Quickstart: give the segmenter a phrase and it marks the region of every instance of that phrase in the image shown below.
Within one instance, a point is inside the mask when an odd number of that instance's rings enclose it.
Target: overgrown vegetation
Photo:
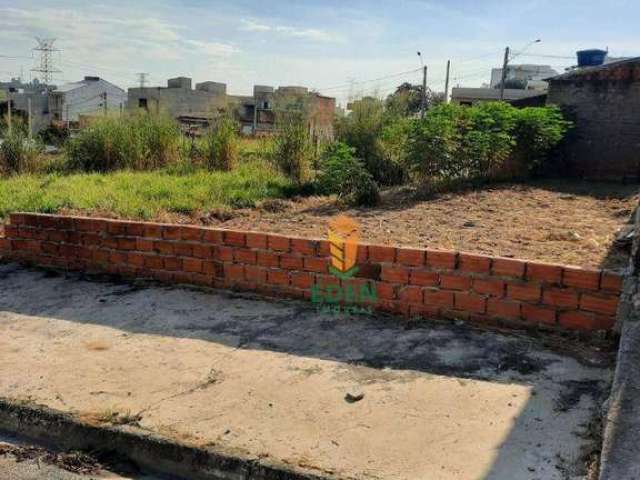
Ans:
[[[442,105],[431,110],[425,119],[414,121],[409,132],[407,146],[407,165],[413,178],[421,182],[433,183],[466,180],[508,179],[527,176],[535,172],[542,162],[563,137],[569,126],[557,108],[553,107],[517,109],[505,103],[495,102],[472,107],[465,107],[453,105]]]
[[[42,144],[36,140],[29,139],[26,126],[21,122],[14,120],[11,130],[7,127],[4,133],[0,146],[0,174],[9,175],[24,173],[33,171],[36,167],[38,158],[42,151]]]
[[[123,116],[103,117],[94,120],[90,126],[80,131],[76,137],[69,140],[66,145],[67,165],[72,170],[90,172],[107,172],[124,169],[139,170],[152,170],[178,163],[181,157],[181,146],[183,138],[179,128],[175,121],[167,116],[142,114],[128,114]]]
[[[286,196],[293,191],[291,183],[287,179],[264,162],[248,162],[229,172],[198,170],[192,173],[176,174],[164,169],[152,172],[121,171],[108,173],[89,173],[34,175],[20,175],[0,181],[0,218],[12,211],[29,211],[53,213],[65,210],[96,211],[108,216],[114,215],[127,218],[144,219],[160,218],[167,213],[182,214],[197,218],[210,211],[241,207],[250,207],[261,200]]]
[[[298,185],[302,185],[312,179],[312,171],[315,158],[315,149],[311,139],[307,125],[303,114],[293,113],[281,116],[278,120],[277,127],[279,131],[274,140],[273,148],[271,155],[274,162],[286,176]]]
[[[225,116],[220,119],[208,133],[204,140],[205,150],[206,166],[212,170],[232,171],[238,164],[239,150],[238,125],[230,116]]]
[[[320,192],[326,194],[335,194],[348,204],[375,206],[380,198],[377,184],[360,160],[354,157],[355,149],[341,142],[336,142],[325,149],[322,156],[318,178],[318,187]]]

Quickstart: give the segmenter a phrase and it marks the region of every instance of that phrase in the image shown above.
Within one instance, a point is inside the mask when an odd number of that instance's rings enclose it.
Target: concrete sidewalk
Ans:
[[[337,317],[319,313],[304,303],[270,301],[224,293],[104,283],[28,270],[10,264],[0,266],[0,396],[37,403],[66,412],[93,424],[124,424],[222,454],[244,457],[296,471],[334,478],[383,479],[559,479],[579,477],[585,473],[585,456],[597,446],[588,434],[610,382],[610,364],[596,353],[586,353],[580,359],[550,351],[533,339],[434,324],[405,329],[397,319]],[[344,400],[347,393],[365,395],[356,403]]]

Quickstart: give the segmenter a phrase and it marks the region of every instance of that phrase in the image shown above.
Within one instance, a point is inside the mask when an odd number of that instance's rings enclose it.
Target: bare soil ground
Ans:
[[[504,185],[485,189],[444,194],[430,200],[416,202],[404,191],[385,191],[382,204],[376,208],[340,210],[333,199],[322,197],[305,198],[298,201],[271,201],[256,209],[236,211],[236,217],[223,222],[214,218],[212,223],[226,228],[268,231],[306,237],[325,237],[328,220],[341,213],[354,217],[360,223],[362,240],[371,243],[440,248],[590,267],[620,269],[627,265],[628,251],[613,245],[617,232],[628,222],[638,201],[638,185],[599,184],[579,182],[546,182],[528,185]]]
[[[217,212],[201,212],[190,216],[168,213],[155,220],[180,223],[200,223],[222,228],[264,231],[310,238],[326,238],[327,223],[336,215],[345,214],[354,218],[361,224],[361,241],[371,243],[449,249],[564,264],[618,270],[626,268],[629,251],[614,243],[617,234],[629,221],[638,203],[639,185],[569,181],[545,181],[526,184],[505,184],[478,189],[442,194],[428,200],[416,201],[414,192],[407,189],[391,189],[384,192],[381,204],[374,208],[343,208],[332,197],[301,197],[290,200],[267,200],[256,208]],[[66,213],[110,216],[108,212],[84,212],[72,211]]]

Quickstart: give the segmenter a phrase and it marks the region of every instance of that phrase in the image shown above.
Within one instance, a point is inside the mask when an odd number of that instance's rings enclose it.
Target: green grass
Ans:
[[[0,217],[5,217],[9,212],[18,211],[53,213],[66,209],[106,212],[125,218],[149,220],[157,218],[165,212],[191,214],[222,208],[247,207],[262,199],[287,196],[294,190],[291,183],[264,162],[253,161],[242,164],[232,172],[222,172],[201,170],[180,174],[167,170],[144,172],[122,171],[102,174],[96,173],[62,175],[56,174],[42,175],[26,174],[0,179]]]

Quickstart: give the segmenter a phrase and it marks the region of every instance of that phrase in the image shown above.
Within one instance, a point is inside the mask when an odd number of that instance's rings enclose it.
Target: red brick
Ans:
[[[432,305],[450,308],[453,308],[454,302],[454,292],[450,291],[431,289],[425,289],[424,294],[424,298],[423,300],[425,305]]]
[[[243,281],[245,278],[244,270],[244,266],[239,264],[224,263],[223,270],[224,268],[224,276],[226,280],[233,281]]]
[[[255,283],[259,283],[263,284],[266,283],[267,277],[267,270],[263,268],[253,265],[245,265],[245,278],[249,281]]]
[[[429,319],[438,317],[440,312],[440,308],[436,306],[418,305],[413,305],[413,304],[409,306],[409,314],[412,316],[417,316],[425,318],[429,318]]]
[[[123,250],[136,250],[136,248],[137,244],[135,239],[131,238],[119,238],[117,243],[118,249]]]
[[[149,238],[162,238],[162,226],[158,224],[145,224],[144,227],[144,236]]]
[[[257,264],[261,266],[268,267],[279,267],[279,256],[269,251],[257,251]]]
[[[615,315],[617,311],[618,301],[618,297],[614,295],[598,295],[582,294],[580,300],[580,309],[596,313],[607,315]]]
[[[601,329],[607,329],[612,327],[613,323],[609,322],[609,324],[602,322],[602,319],[591,313],[576,311],[571,311],[567,312],[561,312],[559,315],[559,323],[561,327],[574,330],[582,330],[591,331]]]
[[[233,231],[224,231],[224,242],[226,245],[243,247],[246,246],[246,238],[245,233],[241,232]]]
[[[317,255],[320,257],[329,257],[330,255],[330,243],[326,240],[318,240],[320,241],[316,241],[316,247]]]
[[[457,258],[458,253],[449,251],[444,251],[428,249],[426,252],[426,263],[429,267],[437,269],[445,269],[452,270],[456,268]]]
[[[223,233],[221,230],[205,229],[203,232],[203,241],[214,244],[219,245],[223,244]]]
[[[267,241],[269,249],[277,251],[288,252],[290,251],[290,240],[288,237],[276,235],[268,235]]]
[[[145,256],[143,254],[134,252],[130,252],[127,257],[127,260],[129,264],[135,266],[140,267],[144,266],[144,260]]]
[[[466,276],[459,275],[445,274],[440,274],[440,284],[443,289],[460,290],[469,290],[471,287],[471,278]]]
[[[572,308],[574,309],[578,307],[578,294],[574,291],[570,289],[547,289],[543,289],[542,301],[544,304],[551,305],[563,308]]]
[[[381,282],[375,282],[376,293],[378,298],[384,300],[392,300],[396,299],[396,289],[394,285],[389,283]]]
[[[197,258],[204,259],[209,259],[213,258],[214,254],[214,247],[210,245],[202,244],[197,244],[189,245],[192,252],[192,256]],[[179,254],[179,250],[176,244],[176,254]]]
[[[393,265],[383,265],[381,275],[381,279],[386,282],[391,282],[404,284],[408,284],[409,278],[409,269],[405,267]]]
[[[194,244],[183,242],[173,242],[173,247],[175,255],[180,256],[194,256]],[[213,247],[209,245],[199,245],[203,249],[198,251],[201,254],[213,255]],[[211,258],[210,256],[205,258]],[[205,253],[208,251],[210,253]]]
[[[144,267],[146,268],[159,270],[163,268],[163,263],[164,265],[163,258],[160,256],[152,255],[148,255],[144,257]]]
[[[128,263],[127,262],[127,254],[122,252],[112,251],[110,255],[110,259],[109,259],[111,263],[120,264]]]
[[[172,255],[174,254],[174,244],[173,242],[161,241],[155,241],[154,244],[154,251],[155,251],[161,254]]]
[[[424,265],[425,261],[425,253],[423,250],[400,248],[396,249],[396,262],[404,265],[411,266],[420,266]]]
[[[619,274],[611,272],[603,272],[602,274],[600,286],[601,289],[610,291],[616,293],[621,293],[622,287],[623,277]]]
[[[560,284],[562,277],[562,267],[558,265],[539,263],[534,263],[528,262],[526,269],[526,279],[535,280],[556,284]]]
[[[5,236],[8,238],[17,238],[19,234],[19,229],[17,226],[13,225],[5,225],[4,232]]]
[[[291,272],[290,276],[291,278],[291,283],[293,287],[305,289],[311,288],[315,281],[314,274],[307,272]]]
[[[267,249],[267,235],[259,233],[250,232],[246,234],[246,245],[248,248]]]
[[[410,286],[404,287],[399,289],[399,298],[402,302],[416,304],[423,304],[423,292],[421,287]]]
[[[287,271],[279,270],[267,270],[267,283],[278,285],[289,285],[289,277]]]
[[[492,274],[499,276],[505,276],[517,278],[523,278],[525,273],[526,262],[519,260],[504,258],[493,258],[492,265]]]
[[[204,260],[203,263],[203,273],[209,275],[219,277],[223,276],[223,271],[222,264],[217,261],[208,261]]]
[[[181,226],[180,229],[180,236],[182,240],[195,241],[199,241],[202,237],[202,229],[198,227],[192,226]]]
[[[556,310],[552,308],[541,307],[533,305],[527,304],[522,304],[522,315],[525,320],[530,323],[539,323],[551,325],[556,325]]]
[[[118,249],[118,238],[114,237],[108,237],[101,240],[101,246],[104,248],[114,249]]]
[[[439,282],[439,275],[437,272],[433,272],[421,270],[410,270],[410,276],[409,283],[413,285],[428,286],[437,286]]]
[[[66,240],[66,236],[65,232],[57,230],[51,230],[47,232],[46,239],[53,242],[62,242]],[[94,233],[90,233],[82,235],[83,242],[85,238],[90,238],[94,241],[93,245],[98,245],[100,242],[100,236]],[[90,245],[89,243],[85,243],[86,245]]]
[[[75,229],[81,231],[99,233],[105,231],[106,227],[106,222],[103,220],[95,219],[79,218],[75,218],[74,223]]]
[[[489,314],[494,315],[501,318],[512,319],[519,319],[521,314],[521,304],[518,302],[508,301],[495,298],[489,298],[487,304],[487,310]]]
[[[234,259],[236,262],[253,265],[257,264],[257,254],[255,250],[243,249],[234,249]]]
[[[500,297],[504,296],[505,288],[505,282],[501,280],[495,279],[473,279],[473,290],[478,293],[492,296],[496,297]]]
[[[304,270],[313,272],[322,273],[326,273],[328,270],[329,262],[325,258],[305,257],[303,261],[303,266]]]
[[[477,313],[485,313],[486,309],[486,298],[474,294],[463,292],[456,292],[454,296],[454,309],[459,310]]]
[[[47,242],[43,242],[41,248],[44,253],[51,255],[57,255],[59,250],[59,248],[58,244],[54,243]]]
[[[141,251],[153,251],[153,241],[145,238],[137,238],[136,241],[136,250]]]
[[[181,227],[177,225],[166,225],[162,227],[162,238],[172,240],[179,240],[181,237]]]
[[[310,256],[315,255],[316,247],[316,241],[303,239],[291,239],[291,251],[298,254],[302,255],[306,255]]]
[[[107,222],[107,232],[112,235],[121,236],[127,235],[126,234],[126,224],[119,222],[113,222],[109,221],[111,222]]]
[[[507,284],[507,296],[512,299],[525,301],[532,302],[536,302],[540,301],[541,297],[541,288],[539,285],[523,284],[522,285],[516,284]]]
[[[368,257],[370,262],[395,262],[396,249],[394,247],[375,245],[368,245]]]
[[[193,258],[187,258],[189,257],[183,259],[183,271],[188,272],[201,273],[203,270],[203,265],[202,260]]]
[[[27,224],[26,223],[27,214],[18,213],[10,213],[9,216],[9,221],[11,225],[15,226]]]
[[[571,268],[565,267],[564,269],[562,282],[566,286],[595,290],[599,289],[600,277],[600,271],[585,270],[576,268]]]
[[[107,250],[97,249],[99,250],[94,250],[93,255],[93,261],[97,263],[107,263],[109,260],[110,252],[111,251]]]
[[[165,257],[163,260],[163,267],[165,270],[172,271],[179,271],[183,269],[182,262],[181,258],[175,257]]]
[[[229,247],[222,246],[218,246],[216,247],[215,248],[215,258],[216,258],[221,261],[228,262],[232,262],[233,260],[233,248]]]
[[[284,254],[280,256],[280,268],[290,270],[303,270],[303,259],[302,257],[289,254]]]
[[[126,235],[129,236],[140,237],[144,235],[144,224],[139,223],[127,222],[125,225],[126,231]]]
[[[459,255],[458,268],[463,271],[467,272],[480,273],[489,273],[491,265],[491,258],[486,256],[466,253],[460,253]]]

